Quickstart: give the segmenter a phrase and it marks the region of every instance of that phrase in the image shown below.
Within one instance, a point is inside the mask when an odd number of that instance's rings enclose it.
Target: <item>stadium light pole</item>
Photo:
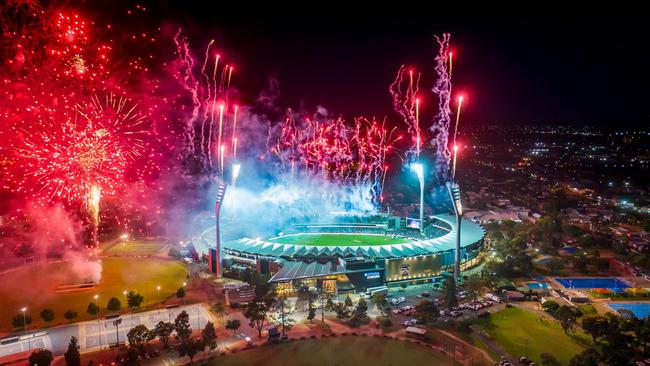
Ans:
[[[462,207],[460,199],[460,190],[458,184],[454,182],[447,182],[447,188],[449,193],[456,218],[457,223],[456,242],[455,258],[454,269],[454,278],[457,283],[461,282],[460,281],[460,252],[461,248],[460,244],[461,234],[461,229]]]
[[[423,214],[423,210],[424,202],[423,204],[424,190],[424,166],[420,163],[412,163],[412,169],[416,174],[418,178],[420,187],[420,210],[419,215],[420,225],[420,234],[422,234],[424,225]]]
[[[215,206],[215,248],[211,249],[211,253],[212,271],[216,275],[217,279],[221,279],[222,275],[221,251],[220,234],[220,212],[225,195],[226,191],[226,183],[221,179],[217,177],[217,190]]]

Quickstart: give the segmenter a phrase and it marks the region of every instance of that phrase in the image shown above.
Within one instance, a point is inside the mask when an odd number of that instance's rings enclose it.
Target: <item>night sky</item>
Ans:
[[[393,114],[388,88],[400,64],[411,65],[423,74],[423,117],[428,118],[436,102],[430,92],[433,74],[434,34],[451,32],[454,55],[454,88],[467,96],[462,123],[523,123],[532,124],[565,123],[596,125],[614,124],[641,127],[647,124],[649,114],[647,109],[649,76],[648,61],[650,56],[647,27],[641,10],[628,9],[630,14],[625,16],[607,13],[589,16],[579,13],[529,11],[529,16],[491,15],[484,13],[462,17],[459,11],[443,11],[430,15],[401,14],[398,10],[376,14],[344,10],[335,7],[294,15],[297,9],[261,9],[220,9],[214,10],[189,1],[170,3],[160,1],[148,4],[155,19],[182,25],[189,33],[193,42],[202,46],[213,37],[229,58],[236,61],[235,86],[240,90],[242,100],[251,102],[273,77],[279,82],[282,106],[312,110],[319,104],[348,119],[357,115],[398,118]]]

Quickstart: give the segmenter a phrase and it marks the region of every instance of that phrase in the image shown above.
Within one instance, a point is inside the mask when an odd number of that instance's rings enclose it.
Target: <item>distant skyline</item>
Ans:
[[[645,106],[650,95],[647,85],[650,81],[648,31],[641,12],[630,9],[628,14],[603,13],[593,16],[562,11],[529,12],[524,16],[459,15],[459,11],[439,12],[431,15],[411,9],[384,11],[377,15],[335,7],[295,15],[297,8],[275,9],[244,10],[224,9],[212,11],[197,3],[156,1],[149,4],[153,20],[184,26],[194,44],[203,45],[213,37],[219,49],[236,61],[235,87],[239,89],[244,100],[251,103],[272,78],[277,80],[280,90],[279,106],[313,110],[320,105],[349,119],[357,115],[397,118],[393,113],[388,88],[400,64],[410,65],[422,73],[423,119],[430,119],[436,103],[430,90],[433,76],[435,46],[434,33],[451,32],[454,52],[454,90],[467,95],[463,116],[464,123],[568,123],[598,125],[611,124],[642,127],[648,124],[650,114]],[[98,9],[110,7],[104,3]]]

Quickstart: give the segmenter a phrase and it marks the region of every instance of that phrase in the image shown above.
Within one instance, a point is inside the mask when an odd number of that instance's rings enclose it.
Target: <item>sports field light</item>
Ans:
[[[128,235],[129,234],[126,233],[122,234],[120,238],[123,240],[127,240],[128,239]]]
[[[463,212],[461,201],[460,193],[460,189],[458,184],[454,182],[447,182],[447,188],[449,193],[456,218],[456,222],[457,226],[456,231],[456,242],[454,274],[454,278],[458,283],[461,279],[460,272],[460,254],[461,248],[460,244],[461,236],[461,224]]]
[[[420,233],[423,233],[424,224],[423,215],[423,208],[424,204],[423,200],[424,194],[424,169],[423,164],[419,163],[411,163],[411,169],[415,172],[418,177],[419,182],[420,186],[420,213],[419,217],[420,225]]]
[[[232,167],[231,176],[232,186],[235,186],[241,168],[241,164],[237,163],[235,164],[233,164]]]

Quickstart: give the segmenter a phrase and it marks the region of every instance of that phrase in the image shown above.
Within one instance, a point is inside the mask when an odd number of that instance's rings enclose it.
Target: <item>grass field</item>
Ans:
[[[117,244],[103,251],[104,254],[109,255],[151,255],[155,254],[160,251],[164,243],[160,241],[148,241],[132,240],[130,241],[124,241]]]
[[[381,235],[357,234],[335,234],[320,233],[316,234],[302,234],[290,235],[269,239],[272,242],[287,244],[294,244],[310,246],[365,246],[386,245],[407,243],[408,240],[401,238],[393,238],[389,236]]]
[[[402,365],[416,366],[435,365],[452,365],[452,359],[444,358],[440,353],[423,346],[403,341],[372,337],[352,336],[342,336],[344,337],[329,338],[314,340],[296,341],[275,346],[258,348],[218,358],[210,363],[211,365],[230,366],[264,365],[271,366],[312,366],[328,365],[347,366],[368,365],[379,366]]]
[[[542,322],[537,314],[516,307],[512,307],[493,314],[488,318],[478,319],[477,324],[490,335],[493,339],[507,350],[514,358],[526,355],[540,365],[540,353],[545,352],[552,354],[562,365],[568,365],[571,358],[593,344],[589,336],[581,332],[565,334],[563,330],[557,321],[545,318]]]
[[[88,303],[92,301],[95,294],[99,295],[98,302],[102,309],[102,314],[106,313],[106,303],[111,296],[117,297],[122,303],[122,308],[126,307],[126,300],[123,291],[136,291],[144,296],[144,304],[157,301],[158,297],[156,286],[161,286],[160,297],[165,298],[175,293],[185,279],[186,269],[180,262],[149,258],[110,257],[102,259],[102,268],[101,283],[95,288],[78,292],[56,293],[57,285],[78,283],[88,277],[83,265],[73,266],[64,262],[28,266],[0,275],[0,330],[10,330],[12,317],[19,314],[22,307],[28,307],[27,315],[31,315],[33,322],[29,327],[41,327],[55,325],[66,321],[63,315],[66,310],[73,310],[77,312],[80,320],[91,319],[86,310]],[[52,308],[55,313],[55,320],[49,324],[41,320],[39,314],[45,308]]]

